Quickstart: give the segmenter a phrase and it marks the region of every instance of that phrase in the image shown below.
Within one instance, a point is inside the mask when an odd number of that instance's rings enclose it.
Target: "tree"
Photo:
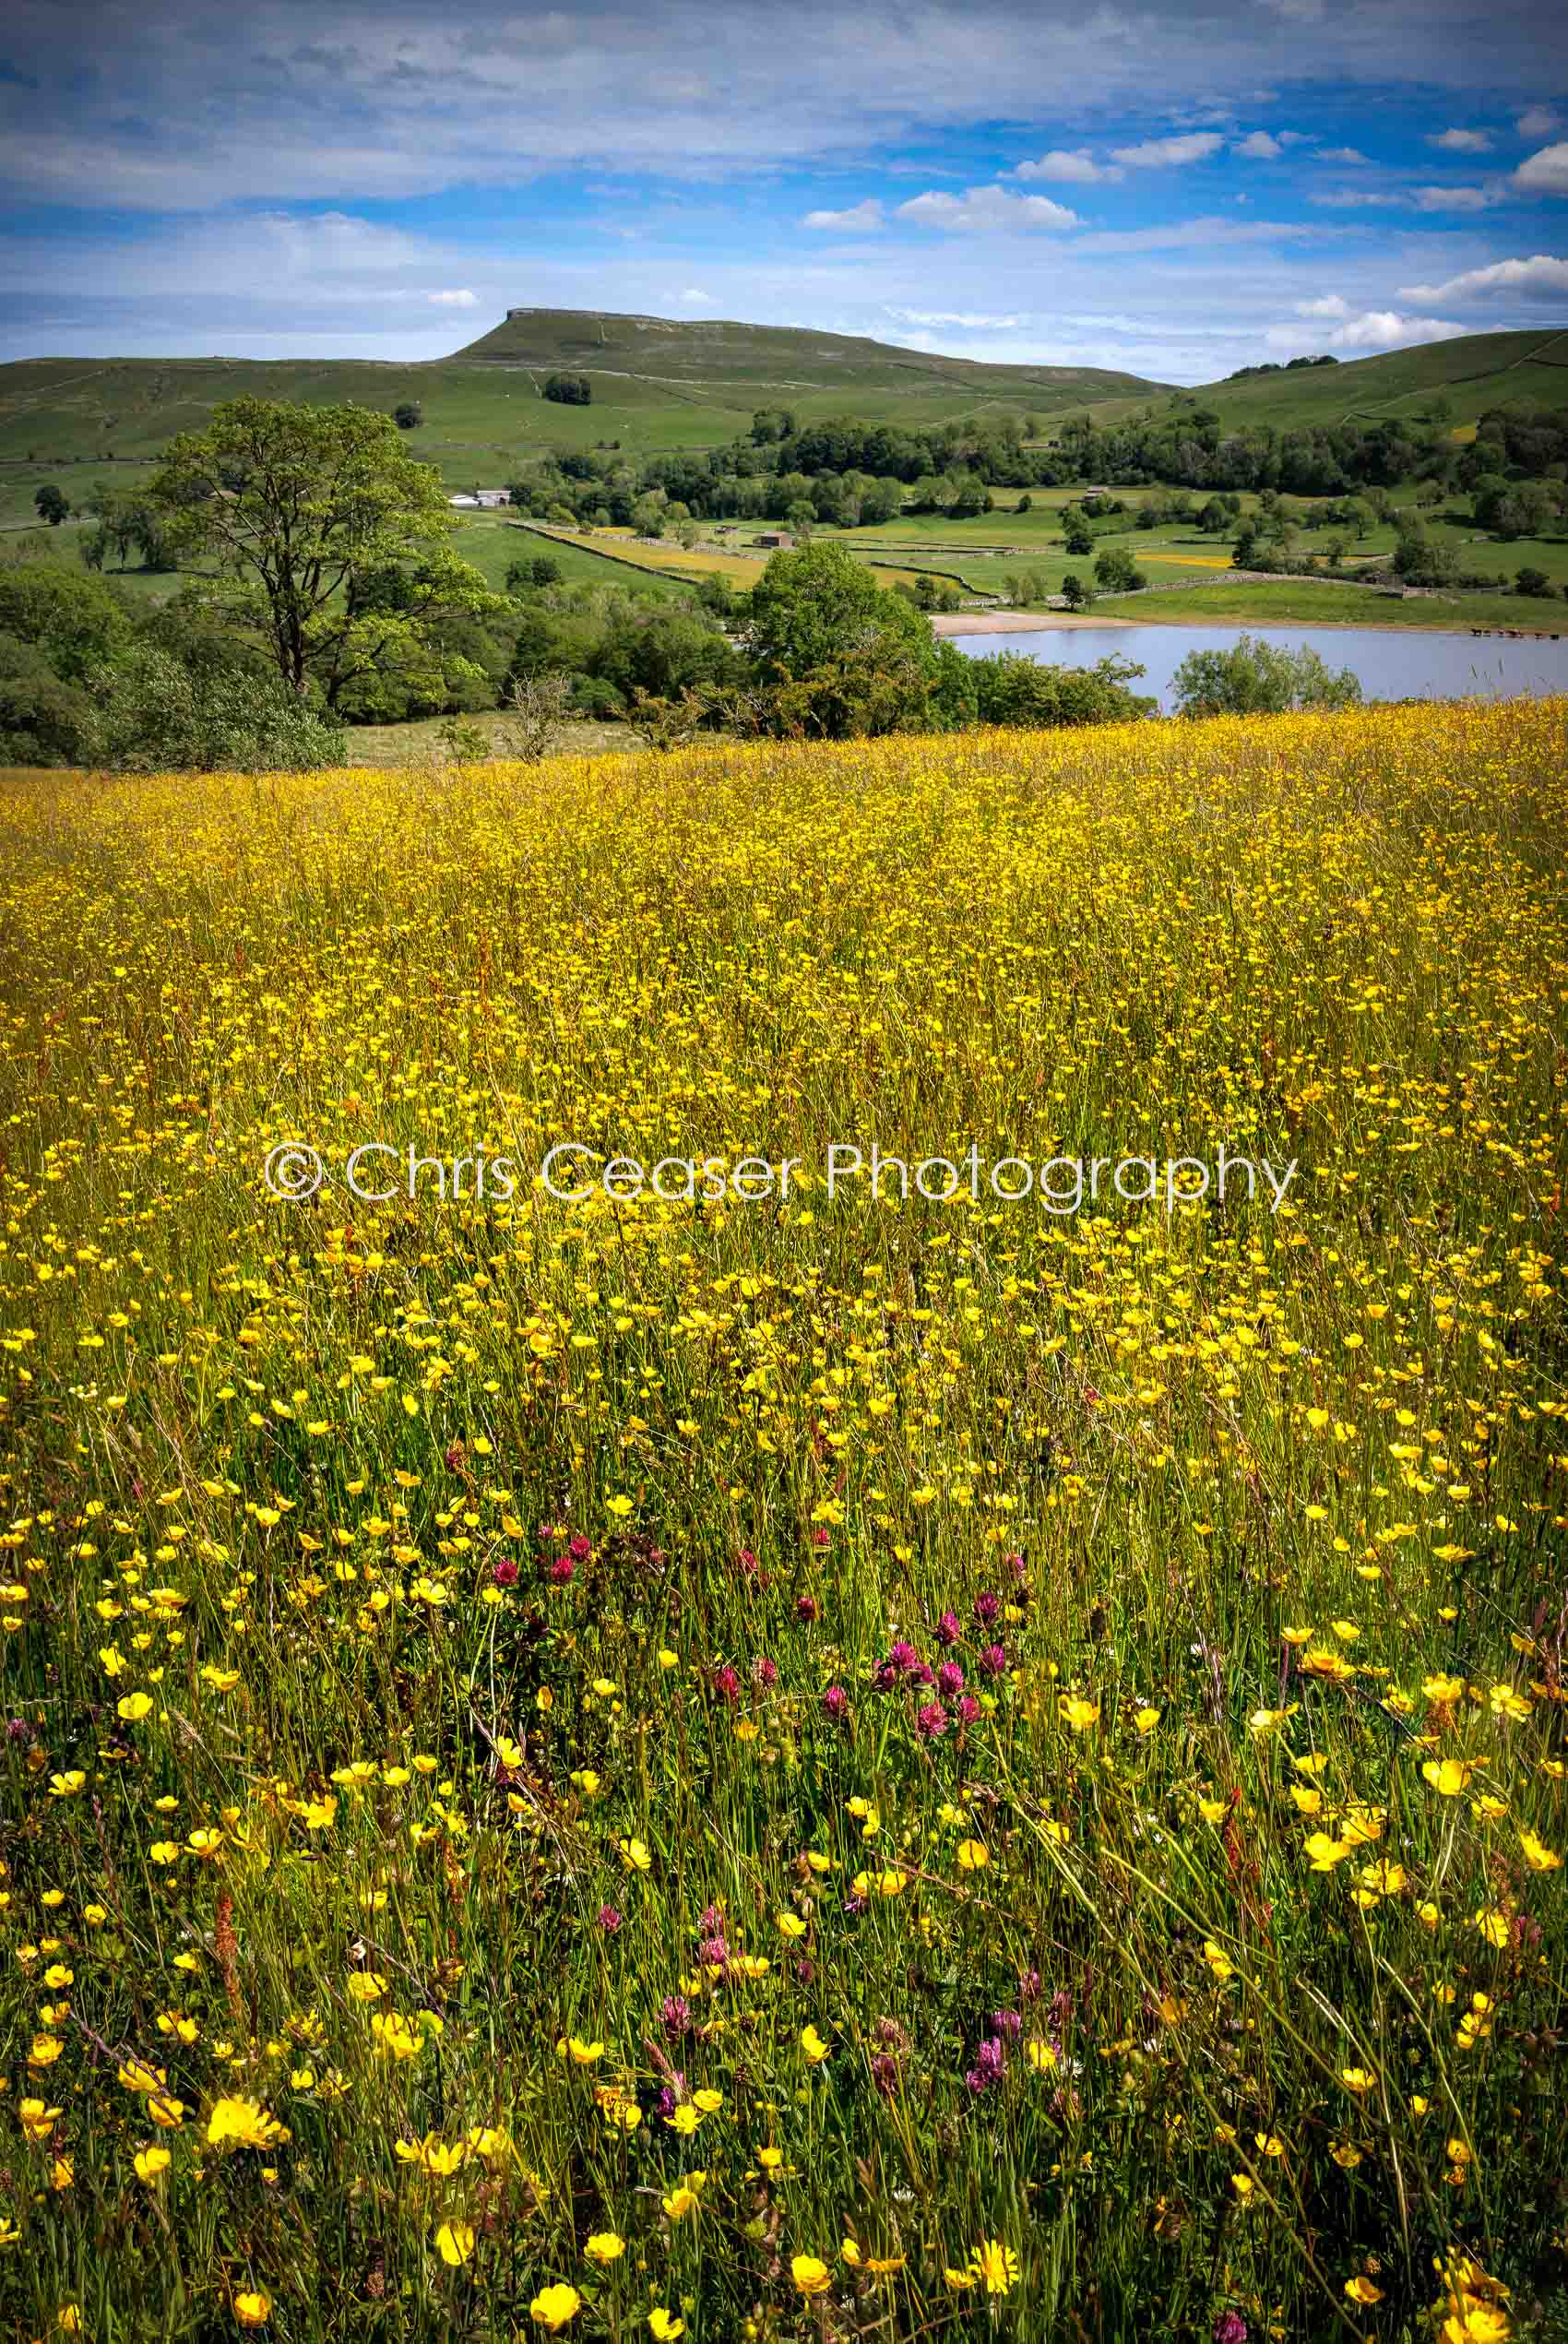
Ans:
[[[554,673],[518,677],[512,682],[502,704],[506,720],[497,732],[496,744],[509,758],[529,763],[538,762],[551,752],[570,712],[571,685],[564,674]]]
[[[723,684],[731,679],[736,658],[721,629],[707,614],[672,604],[637,604],[626,599],[611,614],[592,662],[592,672],[608,682],[628,701],[640,693],[674,700],[688,687]]]
[[[1554,595],[1555,589],[1550,577],[1537,567],[1523,566],[1515,573],[1515,592],[1524,596],[1537,598],[1549,598]]]
[[[877,478],[864,494],[861,500],[861,519],[862,526],[880,526],[897,518],[903,506],[903,484],[893,478]]]
[[[132,632],[129,616],[113,589],[101,581],[53,563],[32,563],[0,571],[0,631],[37,648],[53,674],[65,683],[80,682],[93,670],[116,657],[127,645]]]
[[[586,406],[591,402],[591,383],[587,376],[576,374],[555,373],[548,376],[543,387],[543,395],[547,399],[559,403]]]
[[[215,558],[229,582],[223,606],[232,626],[265,640],[280,677],[297,696],[315,684],[333,709],[349,688],[431,661],[433,624],[445,616],[498,614],[506,605],[476,571],[434,541],[457,524],[435,470],[407,457],[391,417],[350,405],[310,408],[244,398],[218,406],[208,430],[176,437],[149,489],[176,548]]]
[[[1076,511],[1070,511],[1065,515],[1063,528],[1063,540],[1066,552],[1074,557],[1082,558],[1091,555],[1094,548],[1094,533],[1086,517]]]
[[[1098,588],[1111,592],[1140,590],[1146,583],[1145,576],[1136,566],[1130,553],[1121,548],[1110,548],[1099,556],[1095,564],[1095,577]]]
[[[1407,586],[1437,587],[1451,579],[1455,565],[1454,556],[1449,548],[1429,538],[1424,529],[1412,514],[1403,515],[1399,518],[1396,543],[1392,562],[1393,572]]]
[[[912,585],[902,589],[913,600],[917,608],[928,613],[934,612],[949,613],[958,609],[961,599],[956,585],[929,572],[921,572],[916,577]]]
[[[80,686],[61,682],[40,648],[11,635],[0,635],[0,763],[18,766],[57,766],[82,762],[92,732],[93,703]]]
[[[928,622],[908,599],[884,590],[870,570],[839,544],[822,541],[798,551],[775,553],[753,590],[747,640],[775,729],[804,736],[837,738],[914,729],[949,720],[944,709],[956,703],[961,681],[934,641]]]
[[[1360,703],[1361,685],[1351,669],[1331,672],[1317,652],[1304,646],[1293,653],[1243,632],[1229,649],[1193,650],[1177,669],[1173,681],[1179,714],[1189,718],[1347,708]]]
[[[98,528],[79,544],[84,561],[100,570],[110,551],[116,553],[121,569],[126,568],[131,552],[138,553],[143,569],[158,572],[171,572],[177,565],[165,517],[144,492],[102,489],[90,497],[86,509],[98,517]]]
[[[68,516],[71,508],[67,499],[58,486],[53,483],[46,483],[40,486],[34,496],[35,508],[41,518],[53,528],[58,527]]]
[[[553,557],[547,554],[519,557],[508,565],[505,575],[505,590],[516,598],[560,583],[563,577],[561,564]]]
[[[1081,610],[1091,606],[1094,598],[1093,591],[1075,573],[1066,573],[1062,580],[1062,593],[1069,610]]]
[[[398,404],[393,410],[393,418],[398,429],[407,432],[421,427],[423,422],[422,406],[419,400],[405,400]]]

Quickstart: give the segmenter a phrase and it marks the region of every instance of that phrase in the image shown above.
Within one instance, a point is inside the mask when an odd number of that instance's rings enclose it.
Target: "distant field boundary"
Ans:
[[[587,542],[571,533],[531,521],[507,521],[501,525],[533,535],[548,542],[570,547],[612,565],[627,569],[641,577],[669,579],[678,584],[695,587],[702,582],[701,575],[684,571],[672,565],[666,566],[642,563]]]
[[[887,569],[897,572],[914,570],[920,574],[942,578],[960,587],[968,594],[991,594],[995,590],[973,584],[959,572],[939,567],[917,559],[906,558],[900,561],[889,561],[868,553],[862,557],[866,566]]]

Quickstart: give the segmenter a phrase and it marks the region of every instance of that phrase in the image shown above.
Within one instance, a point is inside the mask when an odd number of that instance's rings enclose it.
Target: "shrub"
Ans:
[[[970,661],[976,674],[978,711],[981,722],[1031,728],[1051,728],[1125,721],[1148,716],[1156,702],[1128,689],[1132,680],[1145,673],[1142,667],[1112,655],[1086,669],[1043,664],[1021,653],[1010,652]]]
[[[1349,668],[1332,672],[1316,651],[1304,646],[1293,653],[1243,633],[1232,648],[1189,652],[1173,677],[1179,714],[1193,718],[1231,714],[1282,713],[1290,709],[1339,709],[1360,703],[1361,684]]]
[[[103,698],[93,727],[92,758],[114,769],[136,771],[210,770],[256,771],[320,769],[344,762],[345,736],[342,728],[296,695],[275,674],[231,671],[201,683],[181,660],[155,643],[138,643],[116,668],[101,672],[92,681]]]
[[[518,557],[508,565],[505,575],[505,587],[509,595],[521,596],[560,583],[564,574],[559,561],[546,553]]]
[[[90,753],[93,716],[91,705],[82,691],[61,681],[46,669],[0,676],[0,764],[21,766],[65,766],[84,762]]]
[[[606,678],[589,674],[577,674],[570,678],[572,712],[582,717],[601,721],[616,721],[624,716],[626,706],[624,695]]]

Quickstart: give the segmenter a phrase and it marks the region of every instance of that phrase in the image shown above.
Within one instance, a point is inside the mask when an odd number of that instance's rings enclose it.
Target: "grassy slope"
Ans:
[[[1314,369],[1205,386],[1190,395],[1230,426],[1268,424],[1280,430],[1353,418],[1371,421],[1417,417],[1424,404],[1440,393],[1447,398],[1455,424],[1472,423],[1484,410],[1505,400],[1527,400],[1553,408],[1568,404],[1568,328],[1547,326],[1526,331],[1476,335]],[[1131,399],[1109,404],[1098,412],[1105,417],[1138,412],[1148,402]]]
[[[35,359],[0,368],[0,524],[28,518],[33,487],[55,473],[75,502],[103,482],[124,483],[177,432],[200,427],[216,403],[243,394],[322,404],[350,400],[386,410],[408,399],[421,401],[426,422],[412,444],[455,487],[498,482],[522,457],[614,441],[634,454],[719,445],[745,430],[757,405],[787,403],[807,417],[848,413],[926,425],[973,413],[996,401],[1042,413],[1094,399],[1159,394],[1163,387],[1097,369],[1002,367],[904,351],[866,339],[780,328],[604,318],[576,313],[531,313],[445,361],[417,365],[318,361]],[[544,400],[543,376],[562,364],[592,373],[595,401],[586,410]]]
[[[656,387],[666,398],[707,399],[718,384],[744,387],[754,404],[800,404],[816,394],[837,395],[844,412],[858,410],[869,392],[902,399],[959,391],[970,399],[1003,398],[1035,410],[1058,408],[1087,397],[1146,394],[1154,387],[1140,377],[1097,369],[1000,365],[900,348],[861,337],[718,320],[678,321],[634,315],[533,309],[512,316],[454,356],[461,360],[542,374],[560,366],[590,375],[597,403],[602,386],[626,380]]]
[[[358,362],[40,358],[0,367],[0,524],[27,518],[33,485],[58,470],[74,499],[101,481],[125,481],[129,464],[152,458],[176,431],[199,427],[217,402],[244,393],[320,404],[350,399],[386,409],[408,398],[422,401],[426,422],[413,445],[457,486],[493,482],[522,455],[616,440],[631,453],[718,445],[746,427],[757,404],[787,404],[805,417],[844,413],[926,424],[980,411],[995,401],[1041,413],[1092,406],[1106,418],[1163,401],[1164,387],[1095,369],[998,366],[899,349],[858,338],[707,321],[689,323],[534,311],[503,325],[446,361],[413,365]],[[1313,370],[1210,386],[1193,395],[1233,423],[1290,424],[1410,411],[1442,390],[1462,426],[1502,398],[1568,400],[1568,331],[1548,329],[1474,337]],[[541,398],[543,375],[562,364],[590,374],[596,396],[588,409],[559,406]]]

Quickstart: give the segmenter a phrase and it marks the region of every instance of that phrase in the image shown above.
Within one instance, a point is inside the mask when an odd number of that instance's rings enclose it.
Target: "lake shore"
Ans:
[[[1153,625],[1213,625],[1240,633],[1271,628],[1309,626],[1313,629],[1363,631],[1390,625],[1386,613],[1353,618],[1273,614],[1264,609],[1247,619],[1230,616],[1211,618],[1196,613],[1189,603],[1178,611],[1160,613],[1153,596],[1136,618],[1097,608],[1091,613],[1000,611],[934,614],[931,622],[935,634],[955,637],[996,634],[1023,634],[1080,628],[1131,627]],[[1467,640],[1506,639],[1559,640],[1568,634],[1568,620],[1562,627],[1473,625],[1451,618],[1404,624],[1410,631],[1446,634]]]
[[[1015,634],[1113,625],[1135,625],[1144,622],[1115,616],[1064,612],[985,612],[933,614],[931,625],[937,635],[954,637],[999,633]]]

